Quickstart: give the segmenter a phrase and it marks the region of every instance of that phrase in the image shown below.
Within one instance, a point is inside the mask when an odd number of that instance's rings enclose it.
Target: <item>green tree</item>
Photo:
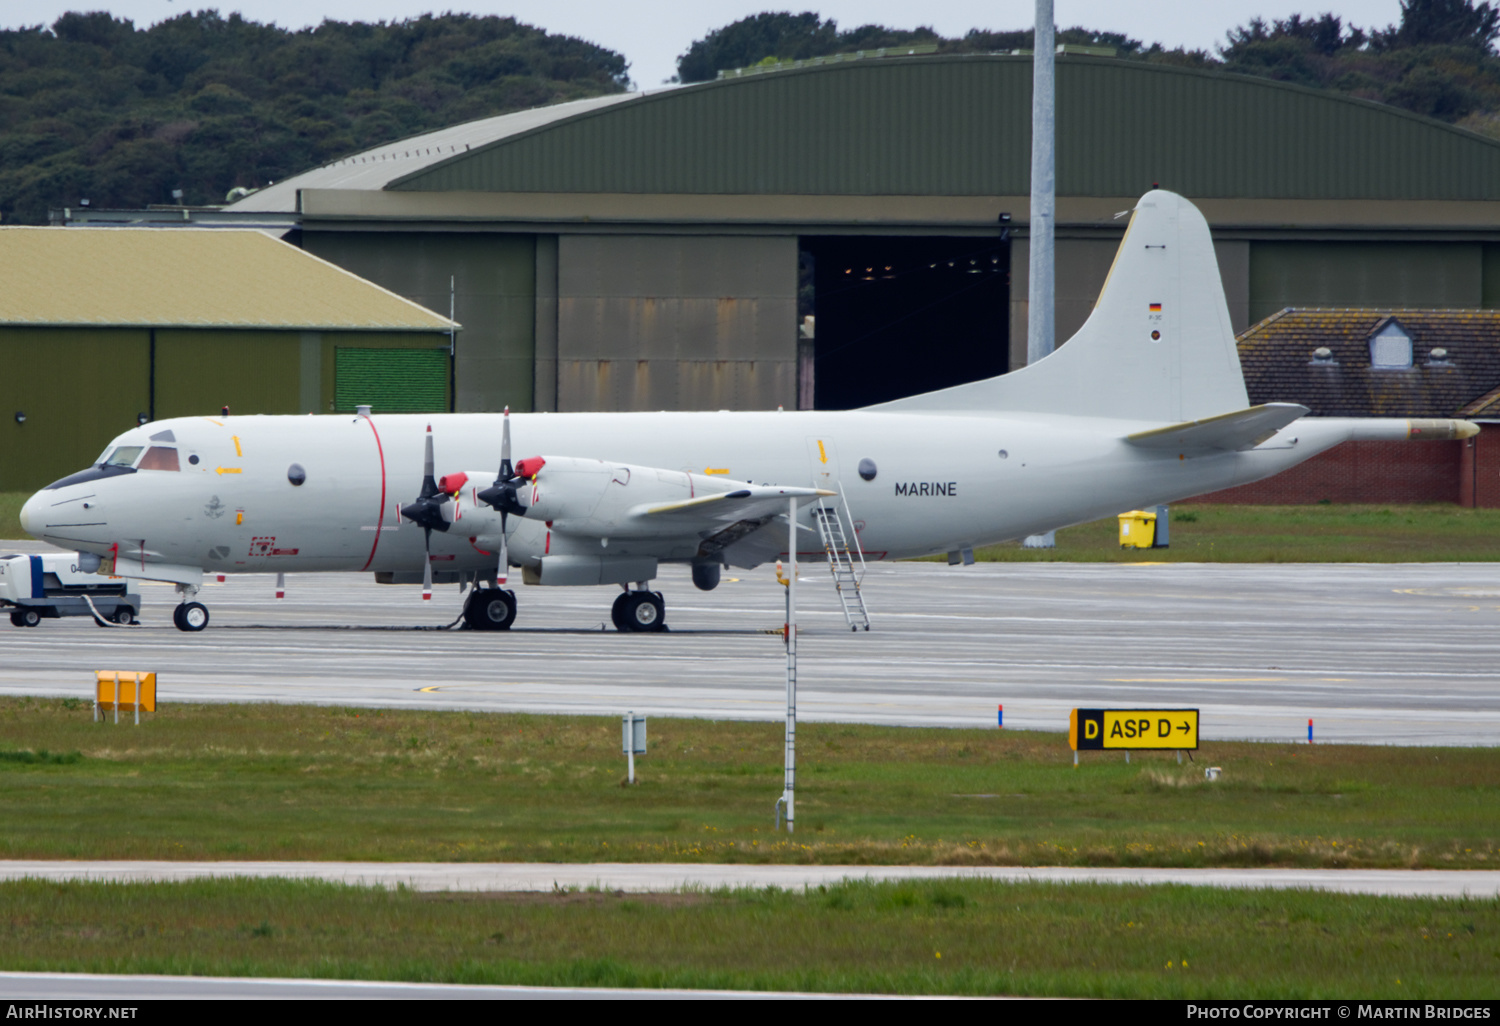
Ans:
[[[678,59],[676,80],[686,83],[713,80],[719,71],[751,66],[770,58],[800,60],[837,53],[939,41],[941,37],[928,27],[900,31],[871,23],[841,33],[833,19],[822,20],[817,13],[763,12],[727,25],[694,42]]]
[[[51,25],[0,31],[0,217],[9,222],[43,223],[49,207],[75,205],[87,197],[95,207],[168,203],[179,188],[189,204],[219,203],[232,186],[258,187],[362,148],[466,120],[549,103],[620,91],[630,84],[624,56],[575,38],[553,35],[510,18],[445,15],[379,24],[333,22],[295,32],[206,9],[180,15],[145,29],[101,12],[64,14]]]
[[[1470,47],[1489,51],[1500,29],[1500,14],[1489,1],[1475,5],[1474,0],[1401,0],[1401,18],[1399,23],[1375,34],[1372,40],[1378,48],[1387,50],[1428,45]]]

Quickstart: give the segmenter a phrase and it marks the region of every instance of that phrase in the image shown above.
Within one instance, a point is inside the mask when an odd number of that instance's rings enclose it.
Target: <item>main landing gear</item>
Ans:
[[[613,603],[611,614],[612,621],[618,630],[624,632],[659,632],[665,629],[665,604],[661,593],[648,591],[642,584],[636,591],[626,590]]]
[[[475,588],[471,593],[463,614],[466,625],[472,630],[509,630],[517,615],[517,601],[513,591],[497,588]]]

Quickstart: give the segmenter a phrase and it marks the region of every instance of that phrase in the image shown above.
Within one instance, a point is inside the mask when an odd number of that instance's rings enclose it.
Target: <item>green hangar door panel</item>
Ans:
[[[0,492],[30,492],[90,464],[114,436],[135,426],[138,414],[149,412],[149,347],[147,330],[40,328],[13,326],[0,329],[0,407]]]
[[[338,347],[335,351],[335,406],[338,411],[354,411],[359,405],[370,405],[375,412],[444,412],[448,410],[449,356],[445,349],[427,348],[415,349]]]
[[[156,419],[186,416],[217,416],[226,405],[236,415],[298,413],[301,341],[300,332],[282,330],[198,329],[157,329],[153,364]]]
[[[533,408],[536,242],[531,234],[420,231],[404,232],[309,230],[303,232],[303,245],[308,251],[429,309],[446,315],[452,297],[456,320],[463,326],[456,341],[455,369],[456,409],[462,412],[498,412],[507,406],[517,411]]]

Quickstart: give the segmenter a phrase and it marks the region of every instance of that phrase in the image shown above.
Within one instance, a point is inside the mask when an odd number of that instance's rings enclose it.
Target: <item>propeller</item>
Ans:
[[[497,584],[502,587],[508,582],[508,552],[507,523],[509,514],[524,516],[527,508],[518,500],[518,487],[526,478],[517,474],[511,460],[511,440],[508,405],[504,410],[502,434],[502,449],[500,466],[494,483],[489,487],[477,493],[477,498],[500,512],[502,529],[497,574]]]
[[[446,533],[450,525],[444,514],[443,505],[450,501],[450,496],[440,489],[435,479],[432,430],[430,423],[426,430],[424,469],[424,476],[419,497],[413,502],[400,508],[402,517],[424,527],[424,551],[423,600],[431,600],[432,572],[430,546],[431,533],[435,529]]]

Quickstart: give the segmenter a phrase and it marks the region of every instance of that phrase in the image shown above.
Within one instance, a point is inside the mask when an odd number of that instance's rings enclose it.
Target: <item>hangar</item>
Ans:
[[[0,367],[0,410],[0,491],[32,491],[93,461],[108,440],[140,422],[194,414],[335,412],[369,402],[387,410],[445,411],[450,408],[450,349],[457,324],[257,230],[70,229],[9,227],[0,230]]]
[[[559,410],[847,408],[1002,372],[1025,363],[1031,60],[1024,54],[861,58],[750,74],[695,86],[603,97],[479,120],[362,152],[263,189],[225,209],[225,216],[285,218],[289,241],[419,303],[441,309],[453,280],[458,319],[468,326],[455,357],[455,404],[459,410]],[[1352,97],[1218,72],[1067,53],[1058,60],[1057,326],[1062,341],[1088,316],[1136,197],[1156,183],[1192,198],[1210,220],[1236,332],[1285,307],[1500,308],[1500,144],[1449,125]]]

